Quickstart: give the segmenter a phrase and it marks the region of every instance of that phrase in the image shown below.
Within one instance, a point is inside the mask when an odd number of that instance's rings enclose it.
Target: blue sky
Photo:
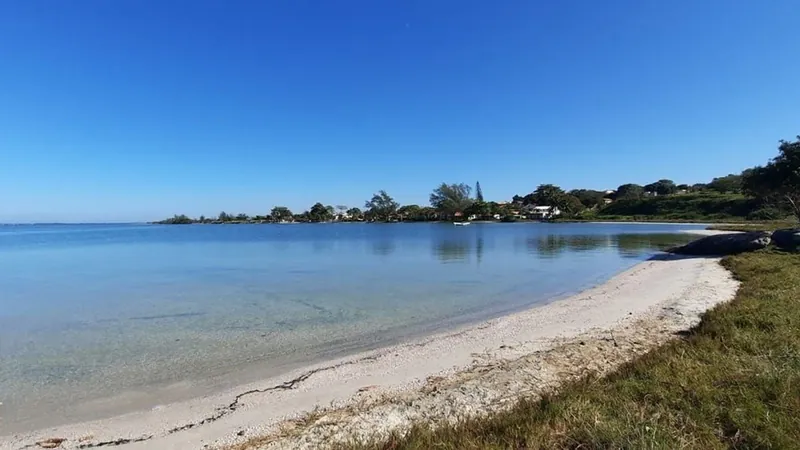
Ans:
[[[315,202],[359,206],[378,189],[385,189],[400,202],[426,204],[429,193],[439,182],[481,182],[486,198],[501,200],[530,192],[540,183],[603,189],[629,182],[648,183],[664,177],[693,184],[764,162],[776,153],[777,140],[800,134],[799,40],[796,33],[800,12],[796,1],[735,2],[718,0],[542,1],[360,0],[320,1],[82,0],[78,1],[14,0],[0,3],[0,221],[147,221],[177,213],[216,215],[219,211],[263,213],[278,204],[302,211]]]

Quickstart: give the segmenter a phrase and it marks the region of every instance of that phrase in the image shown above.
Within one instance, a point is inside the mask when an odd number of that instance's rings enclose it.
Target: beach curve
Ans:
[[[214,395],[102,420],[56,427],[29,433],[0,437],[0,449],[18,449],[51,439],[65,439],[58,448],[93,448],[101,446],[174,449],[225,448],[235,444],[242,448],[261,448],[269,443],[282,447],[314,446],[324,439],[364,434],[366,430],[384,432],[402,428],[417,419],[434,415],[447,419],[456,412],[468,414],[500,408],[518,396],[556,385],[570,376],[563,362],[578,363],[580,374],[588,370],[603,372],[694,325],[704,310],[732,298],[738,285],[715,258],[666,258],[651,259],[619,274],[603,284],[549,304],[449,332],[308,367],[277,378],[249,384]],[[575,358],[584,348],[610,346],[603,359],[590,351],[583,360]],[[517,380],[509,387],[511,372]],[[504,385],[501,395],[497,386]],[[527,372],[531,377],[518,376]]]

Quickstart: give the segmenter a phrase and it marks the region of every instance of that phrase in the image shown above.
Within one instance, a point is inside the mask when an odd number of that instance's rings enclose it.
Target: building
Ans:
[[[528,205],[522,210],[529,219],[547,220],[557,216],[561,214],[560,208],[553,206],[538,206]]]

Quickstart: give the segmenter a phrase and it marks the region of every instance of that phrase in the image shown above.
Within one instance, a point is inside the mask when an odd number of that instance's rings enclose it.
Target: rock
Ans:
[[[712,255],[717,256],[735,254],[762,249],[768,246],[771,240],[769,232],[757,232],[733,233],[708,236],[669,250],[670,253],[686,255]]]
[[[790,250],[797,250],[800,246],[800,229],[781,229],[773,232],[771,239],[773,244],[783,249]]]

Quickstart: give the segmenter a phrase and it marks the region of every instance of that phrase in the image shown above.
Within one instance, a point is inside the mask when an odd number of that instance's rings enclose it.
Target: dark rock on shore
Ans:
[[[708,236],[669,250],[670,253],[685,255],[710,256],[718,256],[735,254],[762,249],[768,246],[771,241],[770,233],[758,231],[758,232],[733,233]]]
[[[771,237],[772,243],[778,247],[787,250],[796,250],[800,249],[800,229],[783,229],[774,231]]]

